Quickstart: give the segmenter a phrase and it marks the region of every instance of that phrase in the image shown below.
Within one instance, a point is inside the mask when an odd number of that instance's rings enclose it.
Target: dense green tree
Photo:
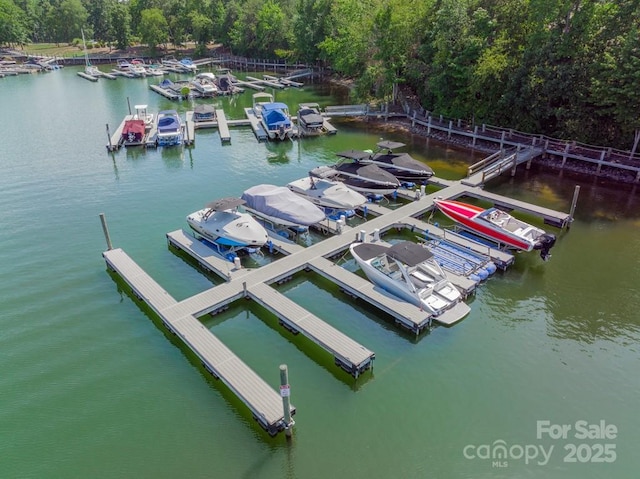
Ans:
[[[201,13],[194,11],[192,11],[190,15],[191,25],[193,38],[197,44],[197,53],[202,54],[206,51],[206,46],[213,38],[213,21]]]
[[[0,44],[24,44],[27,40],[27,27],[26,29],[27,18],[25,12],[20,8],[11,0],[0,0]]]
[[[166,43],[168,39],[168,25],[163,13],[159,8],[152,8],[141,11],[141,20],[138,29],[142,42],[146,44],[150,48],[152,52],[155,52],[157,46],[163,43]]]
[[[266,0],[257,14],[256,37],[256,43],[260,48],[261,56],[268,57],[271,51],[282,57],[288,54],[283,52],[289,51],[290,43],[287,34],[289,30],[288,20],[284,12],[278,3],[273,0]]]
[[[109,32],[109,41],[115,41],[117,49],[125,49],[130,45],[131,27],[131,17],[128,9],[126,5],[120,2],[118,2],[112,6],[110,10],[111,24],[111,28]]]
[[[257,24],[257,14],[262,4],[262,0],[246,0],[244,3],[244,8],[238,9],[237,16],[229,32],[229,41],[234,53],[258,57],[262,56],[261,48],[257,42],[256,26]]]
[[[111,28],[111,16],[110,12],[112,5],[116,0],[83,0],[83,4],[88,14],[87,22],[90,26],[93,40],[108,41],[109,35]],[[85,27],[85,34],[87,34],[87,30]]]
[[[328,23],[330,30],[325,38],[318,46],[321,52],[333,66],[336,71],[347,76],[356,76],[365,71],[368,61],[371,57],[371,40],[372,18],[371,13],[375,8],[377,2],[373,0],[335,0],[331,5],[331,10]]]
[[[86,10],[80,0],[62,0],[56,8],[52,8],[49,13],[48,21],[53,40],[57,43],[69,43],[75,38],[81,37],[81,28],[85,25],[88,15]]]
[[[323,59],[324,55],[319,46],[330,30],[328,24],[332,0],[298,0],[296,6],[296,12],[293,27],[295,34],[295,44],[298,58],[303,61],[308,62],[314,62]]]
[[[592,87],[589,99],[592,103],[593,112],[597,112],[595,131],[589,132],[589,138],[597,138],[601,143],[619,146],[628,146],[632,144],[637,148],[640,137],[640,72],[640,11],[637,1],[621,1],[614,4],[599,5],[595,13],[596,23],[591,43],[587,46],[590,52],[601,50],[596,56],[600,59],[592,64]]]

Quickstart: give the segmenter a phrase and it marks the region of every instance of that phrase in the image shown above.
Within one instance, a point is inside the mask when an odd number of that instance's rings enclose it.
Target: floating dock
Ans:
[[[268,136],[261,123],[259,119],[252,108],[245,108],[244,110],[247,117],[250,123],[252,129],[258,141],[264,141],[268,140]]]
[[[222,142],[230,142],[231,140],[229,129],[227,121],[226,116],[223,109],[215,109],[216,114],[217,124],[220,138]]]
[[[229,280],[242,278],[242,288],[244,296],[253,299],[278,317],[281,325],[295,334],[301,333],[333,356],[336,364],[356,378],[370,367],[375,356],[373,352],[354,341],[316,316],[296,304],[272,288],[268,284],[282,279],[282,274],[269,275],[269,270],[278,270],[268,265],[255,270],[236,269],[233,264],[217,256],[213,249],[181,230],[166,234],[170,244],[184,251],[197,260],[206,268]],[[291,276],[295,271],[286,271],[284,276]],[[219,304],[216,309],[220,310],[225,304]]]
[[[128,256],[122,249],[113,249],[102,253],[108,267],[126,281],[136,297],[145,302],[162,320],[163,324],[171,333],[176,335],[201,361],[204,368],[221,381],[246,405],[263,428],[273,435],[285,428],[283,407],[280,395],[274,390],[215,336],[193,315],[183,313],[180,309],[175,307],[178,303]],[[295,408],[291,406],[291,415],[295,414]]]
[[[374,353],[282,295],[268,285],[283,281],[302,270],[311,270],[329,279],[353,296],[366,301],[392,317],[396,323],[417,334],[431,327],[433,320],[447,325],[460,317],[459,311],[469,307],[462,301],[439,317],[433,317],[424,311],[381,290],[363,277],[347,270],[329,259],[343,254],[353,241],[378,241],[380,234],[393,228],[403,227],[432,236],[441,235],[453,238],[435,226],[417,219],[434,208],[433,198],[454,198],[470,194],[470,187],[452,181],[452,185],[431,195],[415,194],[413,201],[393,210],[372,204],[367,208],[376,214],[363,225],[370,233],[362,230],[354,237],[354,228],[344,227],[341,232],[308,247],[286,243],[273,238],[271,245],[285,255],[270,263],[255,269],[246,269],[227,261],[206,244],[181,230],[167,233],[169,244],[184,251],[194,258],[206,269],[222,276],[227,281],[180,301],[175,300],[120,249],[111,249],[103,253],[108,268],[118,274],[131,288],[134,296],[145,302],[160,318],[165,327],[183,341],[200,359],[205,369],[225,383],[246,405],[263,428],[273,434],[291,426],[285,423],[282,404],[279,395],[214,336],[197,318],[223,310],[230,304],[242,298],[252,299],[277,316],[282,326],[293,333],[301,333],[333,356],[336,364],[356,378],[373,365]],[[561,226],[569,223],[569,215],[528,204],[526,210],[553,217]],[[493,200],[503,205],[525,208],[520,202],[493,194]],[[492,259],[500,257],[500,251],[475,243],[476,250],[486,251]],[[463,238],[457,238],[460,244],[472,242]],[[506,256],[501,256],[505,263],[509,261]]]
[[[77,75],[85,79],[93,82],[97,82],[99,78],[96,76],[88,74],[83,71],[79,71],[78,70]]]

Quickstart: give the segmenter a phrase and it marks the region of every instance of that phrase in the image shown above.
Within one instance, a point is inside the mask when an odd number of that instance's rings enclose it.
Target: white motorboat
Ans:
[[[347,217],[353,216],[357,208],[367,203],[367,198],[360,193],[348,187],[342,182],[308,176],[291,182],[287,184],[288,188],[295,193],[307,199],[318,206],[324,209],[325,213],[331,218],[343,215]]]
[[[265,221],[268,228],[278,231],[284,228],[289,229],[296,233],[306,232],[311,225],[318,223],[325,219],[325,212],[308,200],[294,193],[287,188],[266,184],[261,184],[248,189],[243,193],[242,198],[246,202],[245,209]]]
[[[118,60],[118,70],[128,76],[133,77],[141,78],[142,77],[146,77],[146,71],[145,67],[141,64],[137,63],[133,63],[126,60]]]
[[[218,89],[215,80],[215,74],[206,72],[197,75],[191,82],[191,84],[195,90],[199,92],[203,96],[214,96],[218,93]]]
[[[133,117],[134,120],[140,120],[144,121],[145,128],[148,132],[154,124],[155,118],[153,114],[148,112],[147,105],[139,104],[141,105],[135,105],[135,113]]]
[[[210,242],[225,249],[235,250],[249,248],[258,248],[264,245],[268,239],[267,231],[248,213],[239,210],[246,202],[239,198],[230,197],[217,200],[206,205],[206,207],[187,216],[187,222],[193,231]]]
[[[446,312],[451,311],[443,322],[450,324],[459,321],[471,310],[462,300],[462,296],[456,287],[449,281],[444,272],[435,260],[433,254],[427,249],[410,241],[403,241],[393,245],[381,243],[353,243],[350,247],[351,254],[371,282],[393,295],[417,306],[437,319]]]

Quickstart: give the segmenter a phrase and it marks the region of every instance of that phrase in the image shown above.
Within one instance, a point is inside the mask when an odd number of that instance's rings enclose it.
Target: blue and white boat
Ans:
[[[220,199],[207,204],[205,208],[188,215],[187,222],[191,229],[198,235],[214,245],[222,252],[234,252],[244,249],[249,250],[262,247],[268,240],[267,231],[250,214],[239,209],[246,202],[239,198],[230,197]]]
[[[283,140],[290,139],[293,135],[293,128],[288,107],[286,104],[279,102],[274,102],[272,94],[264,93],[257,93],[253,95],[253,109],[254,113],[259,120],[270,140]],[[268,101],[260,101],[265,98]]]
[[[158,146],[168,146],[183,145],[183,127],[182,122],[176,110],[165,110],[158,113],[157,118],[157,142]]]

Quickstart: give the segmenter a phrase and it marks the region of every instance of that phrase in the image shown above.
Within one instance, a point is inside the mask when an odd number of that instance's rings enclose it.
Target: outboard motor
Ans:
[[[537,238],[538,239],[533,249],[540,250],[540,257],[545,261],[547,261],[551,255],[550,250],[555,244],[556,240],[556,236],[550,233],[546,233]]]

